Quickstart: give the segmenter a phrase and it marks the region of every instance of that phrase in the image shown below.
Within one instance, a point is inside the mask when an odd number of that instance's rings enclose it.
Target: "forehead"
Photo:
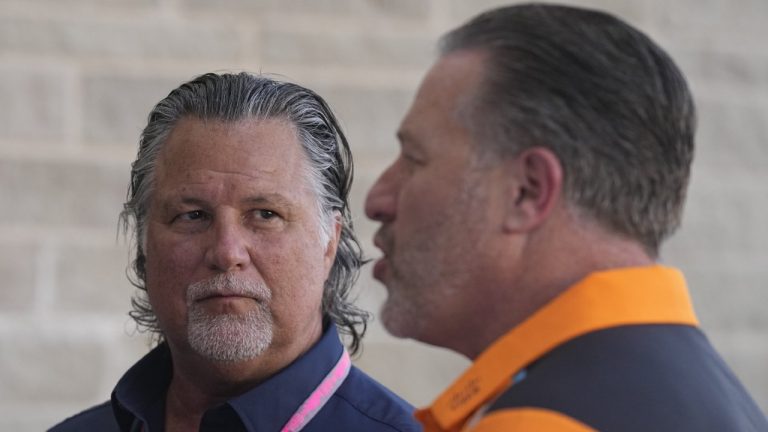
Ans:
[[[484,75],[485,60],[487,55],[484,51],[476,50],[462,50],[447,54],[438,59],[426,75],[420,86],[412,105],[401,126],[401,131],[407,135],[414,133],[426,126],[440,126],[439,130],[448,130],[455,126],[461,113],[461,108],[472,99],[478,90]]]
[[[275,118],[267,119],[247,119],[234,122],[187,117],[179,120],[171,132],[159,154],[156,172],[156,180],[158,184],[170,182],[194,182],[207,173],[215,173],[247,176],[255,179],[269,177],[284,176],[303,168],[306,160],[294,126],[287,120]]]

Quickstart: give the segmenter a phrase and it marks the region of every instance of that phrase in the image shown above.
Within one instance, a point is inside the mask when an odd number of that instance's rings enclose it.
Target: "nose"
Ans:
[[[210,232],[211,240],[206,252],[206,261],[209,268],[216,272],[227,272],[241,270],[245,268],[250,261],[250,255],[248,249],[247,236],[237,217],[233,215],[220,217],[214,220]]]
[[[365,203],[365,212],[368,218],[384,223],[391,222],[395,219],[397,206],[398,192],[398,178],[395,163],[382,173],[368,192]]]

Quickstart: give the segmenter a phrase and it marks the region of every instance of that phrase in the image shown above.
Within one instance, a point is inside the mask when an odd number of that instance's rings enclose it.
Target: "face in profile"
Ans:
[[[475,294],[471,288],[475,283],[482,283],[484,249],[488,248],[487,235],[494,225],[492,203],[488,200],[496,186],[491,180],[493,174],[479,165],[474,154],[473,139],[468,129],[458,118],[459,106],[474,90],[482,75],[482,58],[478,53],[465,53],[450,54],[438,61],[425,78],[409,111],[402,122],[398,135],[401,147],[400,154],[374,184],[367,197],[366,210],[368,217],[382,224],[373,241],[384,255],[374,266],[374,276],[386,285],[389,294],[382,310],[382,320],[385,327],[396,336],[414,338],[437,345],[451,346],[440,340],[459,319],[457,313],[465,308]]]
[[[200,356],[210,361],[237,362],[265,355],[295,356],[309,348],[321,333],[321,302],[323,287],[334,258],[338,233],[335,220],[321,220],[315,190],[309,182],[307,160],[292,123],[278,119],[250,119],[233,122],[184,118],[177,123],[158,156],[145,240],[146,284],[150,302],[173,354]],[[320,224],[331,224],[330,229],[322,230]]]

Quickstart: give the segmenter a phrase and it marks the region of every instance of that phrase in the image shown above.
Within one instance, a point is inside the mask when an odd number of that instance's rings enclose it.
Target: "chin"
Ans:
[[[418,322],[415,315],[407,312],[402,308],[392,304],[391,300],[387,300],[383,306],[380,314],[382,325],[388,333],[395,337],[402,338],[418,339],[418,330],[421,326]]]
[[[271,316],[267,314],[251,313],[244,316],[218,315],[213,317],[201,316],[191,320],[188,329],[188,341],[193,350],[208,360],[221,363],[235,363],[251,360],[258,357],[267,350],[272,343],[273,335],[273,327]]]

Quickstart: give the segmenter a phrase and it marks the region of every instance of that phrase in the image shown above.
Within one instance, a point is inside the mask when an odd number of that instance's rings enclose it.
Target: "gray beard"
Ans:
[[[258,293],[260,298],[257,309],[244,314],[210,314],[192,300],[188,301],[188,323],[187,327],[188,341],[192,349],[207,359],[220,362],[236,362],[248,360],[258,357],[270,346],[273,338],[273,320],[267,304],[271,296],[269,290],[264,285],[234,277],[230,274],[225,274],[191,285],[188,290],[188,297],[193,298],[201,292],[211,291],[223,285],[234,287],[241,292]]]
[[[190,346],[199,354],[211,360],[223,362],[236,362],[252,359],[262,354],[271,343],[273,336],[273,324],[271,316],[267,310],[250,311],[244,315],[225,314],[221,315],[208,315],[201,311],[190,312],[188,327],[188,338]]]

